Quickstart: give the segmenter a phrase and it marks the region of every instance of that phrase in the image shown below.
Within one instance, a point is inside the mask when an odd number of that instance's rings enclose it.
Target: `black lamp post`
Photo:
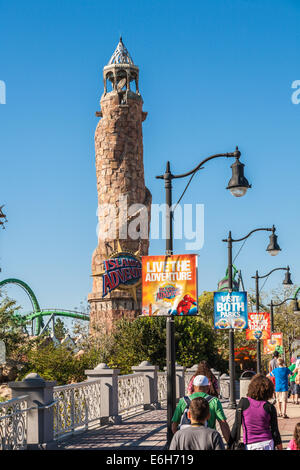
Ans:
[[[228,288],[231,293],[233,289],[232,262],[232,243],[242,241],[246,239],[251,236],[254,232],[261,231],[271,231],[270,240],[269,244],[266,250],[273,256],[278,255],[280,248],[277,242],[277,237],[275,234],[275,229],[274,224],[272,228],[260,228],[252,230],[249,234],[242,238],[238,239],[233,239],[230,231],[227,239],[223,239],[222,242],[227,242],[228,246]],[[233,409],[236,408],[235,389],[235,376],[234,353],[234,329],[230,327],[229,332],[229,364],[230,386],[230,397],[229,408]]]
[[[294,313],[299,315],[300,313],[300,308],[298,302],[297,297],[300,291],[299,287],[292,298],[287,298],[281,302],[275,305],[271,299],[270,306],[270,311],[271,329],[271,333],[275,332],[274,331],[274,307],[278,307],[282,305],[288,301],[292,301],[293,303],[293,309]],[[283,284],[287,285],[284,280]],[[291,281],[288,285],[292,285]]]
[[[191,177],[181,197],[182,197],[195,173],[202,168],[205,163],[213,159],[224,157],[231,158],[235,158],[235,162],[231,165],[232,171],[232,176],[227,187],[235,197],[241,197],[246,193],[247,189],[251,187],[244,175],[244,165],[239,161],[241,154],[237,146],[235,151],[231,153],[226,153],[216,154],[209,157],[200,162],[193,170],[183,174],[175,175],[171,173],[169,160],[166,166],[166,172],[162,175],[156,176],[157,179],[163,179],[165,182],[166,206],[166,255],[169,256],[173,254],[173,215],[174,209],[172,205],[172,180],[191,176]],[[166,351],[167,373],[167,421],[168,425],[167,434],[167,443],[170,444],[172,437],[172,430],[171,428],[172,418],[176,405],[175,362],[175,328],[173,316],[167,316],[166,327]]]
[[[291,285],[293,284],[291,280],[290,273],[290,269],[288,265],[286,268],[282,267],[283,268],[276,268],[272,270],[267,274],[263,276],[259,276],[257,270],[255,276],[252,276],[253,279],[255,279],[256,291],[256,312],[259,313],[259,279],[262,279],[267,277],[273,273],[274,272],[280,270],[285,270],[286,272],[285,278],[283,282],[283,285]],[[261,339],[257,337],[257,373],[261,373]],[[273,320],[272,319],[272,314],[271,317],[271,331],[272,329],[272,324]]]

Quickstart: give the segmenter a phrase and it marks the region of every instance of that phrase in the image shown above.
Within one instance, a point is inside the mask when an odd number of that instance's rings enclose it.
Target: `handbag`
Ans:
[[[232,446],[231,445],[231,450],[246,450],[245,444],[240,440],[241,436],[242,416],[242,409],[243,408],[239,407],[237,409],[237,434],[236,439]]]

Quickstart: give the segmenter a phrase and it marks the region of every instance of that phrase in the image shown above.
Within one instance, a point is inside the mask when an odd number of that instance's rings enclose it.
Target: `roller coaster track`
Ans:
[[[20,287],[25,291],[29,298],[32,304],[33,312],[22,316],[21,319],[24,324],[34,320],[36,320],[36,329],[35,333],[37,336],[40,334],[43,324],[42,320],[44,316],[61,316],[66,317],[75,318],[80,320],[89,321],[89,316],[83,313],[78,312],[70,310],[57,309],[55,308],[41,309],[38,301],[32,289],[25,282],[15,278],[11,278],[0,281],[0,288],[8,284],[12,284],[16,285]]]

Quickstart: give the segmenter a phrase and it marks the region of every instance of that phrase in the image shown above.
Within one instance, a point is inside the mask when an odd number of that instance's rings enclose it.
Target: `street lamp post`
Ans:
[[[278,307],[282,305],[288,301],[293,301],[293,306],[294,314],[300,315],[300,310],[299,305],[297,300],[297,296],[300,291],[299,287],[295,292],[294,297],[285,299],[281,302],[275,305],[271,299],[270,305],[271,325],[271,331],[273,334],[274,330],[274,307]],[[289,337],[288,336],[289,348],[289,353],[291,357],[290,342]],[[284,349],[284,362],[285,360],[285,347]]]
[[[251,277],[256,280],[255,281],[256,291],[256,313],[259,313],[259,279],[267,278],[268,277],[274,272],[280,270],[285,270],[286,272],[285,278],[283,282],[283,285],[291,285],[293,284],[291,280],[290,273],[290,269],[288,265],[285,269],[285,267],[276,268],[270,271],[268,274],[261,276],[258,275],[258,271],[256,271],[256,275]],[[257,337],[257,373],[261,373],[261,339]],[[271,330],[272,328],[272,323],[273,321],[271,316],[271,318]]]
[[[294,297],[287,298],[282,301],[282,302],[275,304],[274,304],[272,298],[270,304],[270,309],[271,329],[271,333],[274,333],[274,307],[278,307],[282,305],[288,301],[292,301],[293,303],[293,309],[294,313],[299,315],[300,313],[300,308],[298,302],[297,297],[300,291],[300,288],[298,288],[295,293],[294,296]]]
[[[277,242],[277,237],[275,233],[276,229],[275,229],[274,224],[272,228],[259,228],[255,229],[248,233],[245,237],[238,239],[233,239],[230,231],[227,239],[223,239],[222,242],[227,242],[228,248],[228,289],[231,293],[233,289],[232,264],[232,244],[235,242],[240,242],[247,239],[249,237],[255,232],[260,231],[271,231],[270,240],[269,244],[266,250],[273,256],[278,255],[280,248]],[[236,408],[235,389],[235,376],[234,353],[234,329],[230,327],[229,332],[229,364],[230,386],[230,393],[229,408],[234,409]]]
[[[216,154],[206,158],[202,161],[192,170],[183,174],[175,175],[171,173],[169,160],[166,166],[166,172],[162,175],[156,176],[157,179],[163,179],[165,182],[166,206],[166,256],[171,256],[173,253],[173,219],[174,209],[172,205],[172,179],[184,178],[189,176],[191,177],[180,199],[180,201],[195,173],[201,169],[206,162],[220,157],[235,158],[235,162],[231,165],[232,171],[232,176],[227,187],[235,197],[240,197],[244,195],[251,186],[248,182],[244,175],[244,165],[239,161],[241,154],[237,146],[235,151],[231,153],[226,153]],[[175,328],[174,319],[171,315],[167,316],[166,327],[166,345],[167,379],[167,422],[168,426],[167,433],[167,443],[170,444],[172,437],[172,430],[171,428],[172,418],[176,405],[175,362]]]

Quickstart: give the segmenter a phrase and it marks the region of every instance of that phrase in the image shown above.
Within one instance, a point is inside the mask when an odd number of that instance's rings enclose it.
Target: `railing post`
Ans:
[[[213,373],[217,380],[218,384],[219,396],[220,394],[220,380],[221,372],[218,371],[213,368],[211,370],[212,374]]]
[[[179,399],[185,395],[185,372],[186,368],[182,366],[181,366],[176,363],[175,365],[176,369],[175,373],[176,379],[176,401],[178,402]],[[168,371],[166,367],[164,367],[164,371]]]
[[[106,364],[102,363],[91,370],[84,370],[88,381],[97,379],[101,379],[100,414],[101,414],[100,421],[101,425],[111,423],[120,424],[122,420],[120,415],[118,413],[118,376],[121,370],[117,369],[110,369]]]
[[[28,395],[28,408],[34,408],[28,411],[27,420],[27,447],[29,450],[52,449],[56,449],[56,443],[54,439],[53,400],[53,389],[56,384],[54,381],[46,381],[37,374],[35,373],[30,373],[21,382],[9,382],[8,384],[12,391],[12,398],[17,398],[24,395]]]
[[[185,373],[186,367],[181,366],[176,363],[176,396],[177,402],[181,397],[185,396]]]
[[[153,366],[149,361],[143,361],[139,366],[135,366],[131,367],[134,373],[143,373],[144,377],[144,409],[147,410],[155,408],[156,409],[160,408],[160,404],[158,402],[158,366]]]

